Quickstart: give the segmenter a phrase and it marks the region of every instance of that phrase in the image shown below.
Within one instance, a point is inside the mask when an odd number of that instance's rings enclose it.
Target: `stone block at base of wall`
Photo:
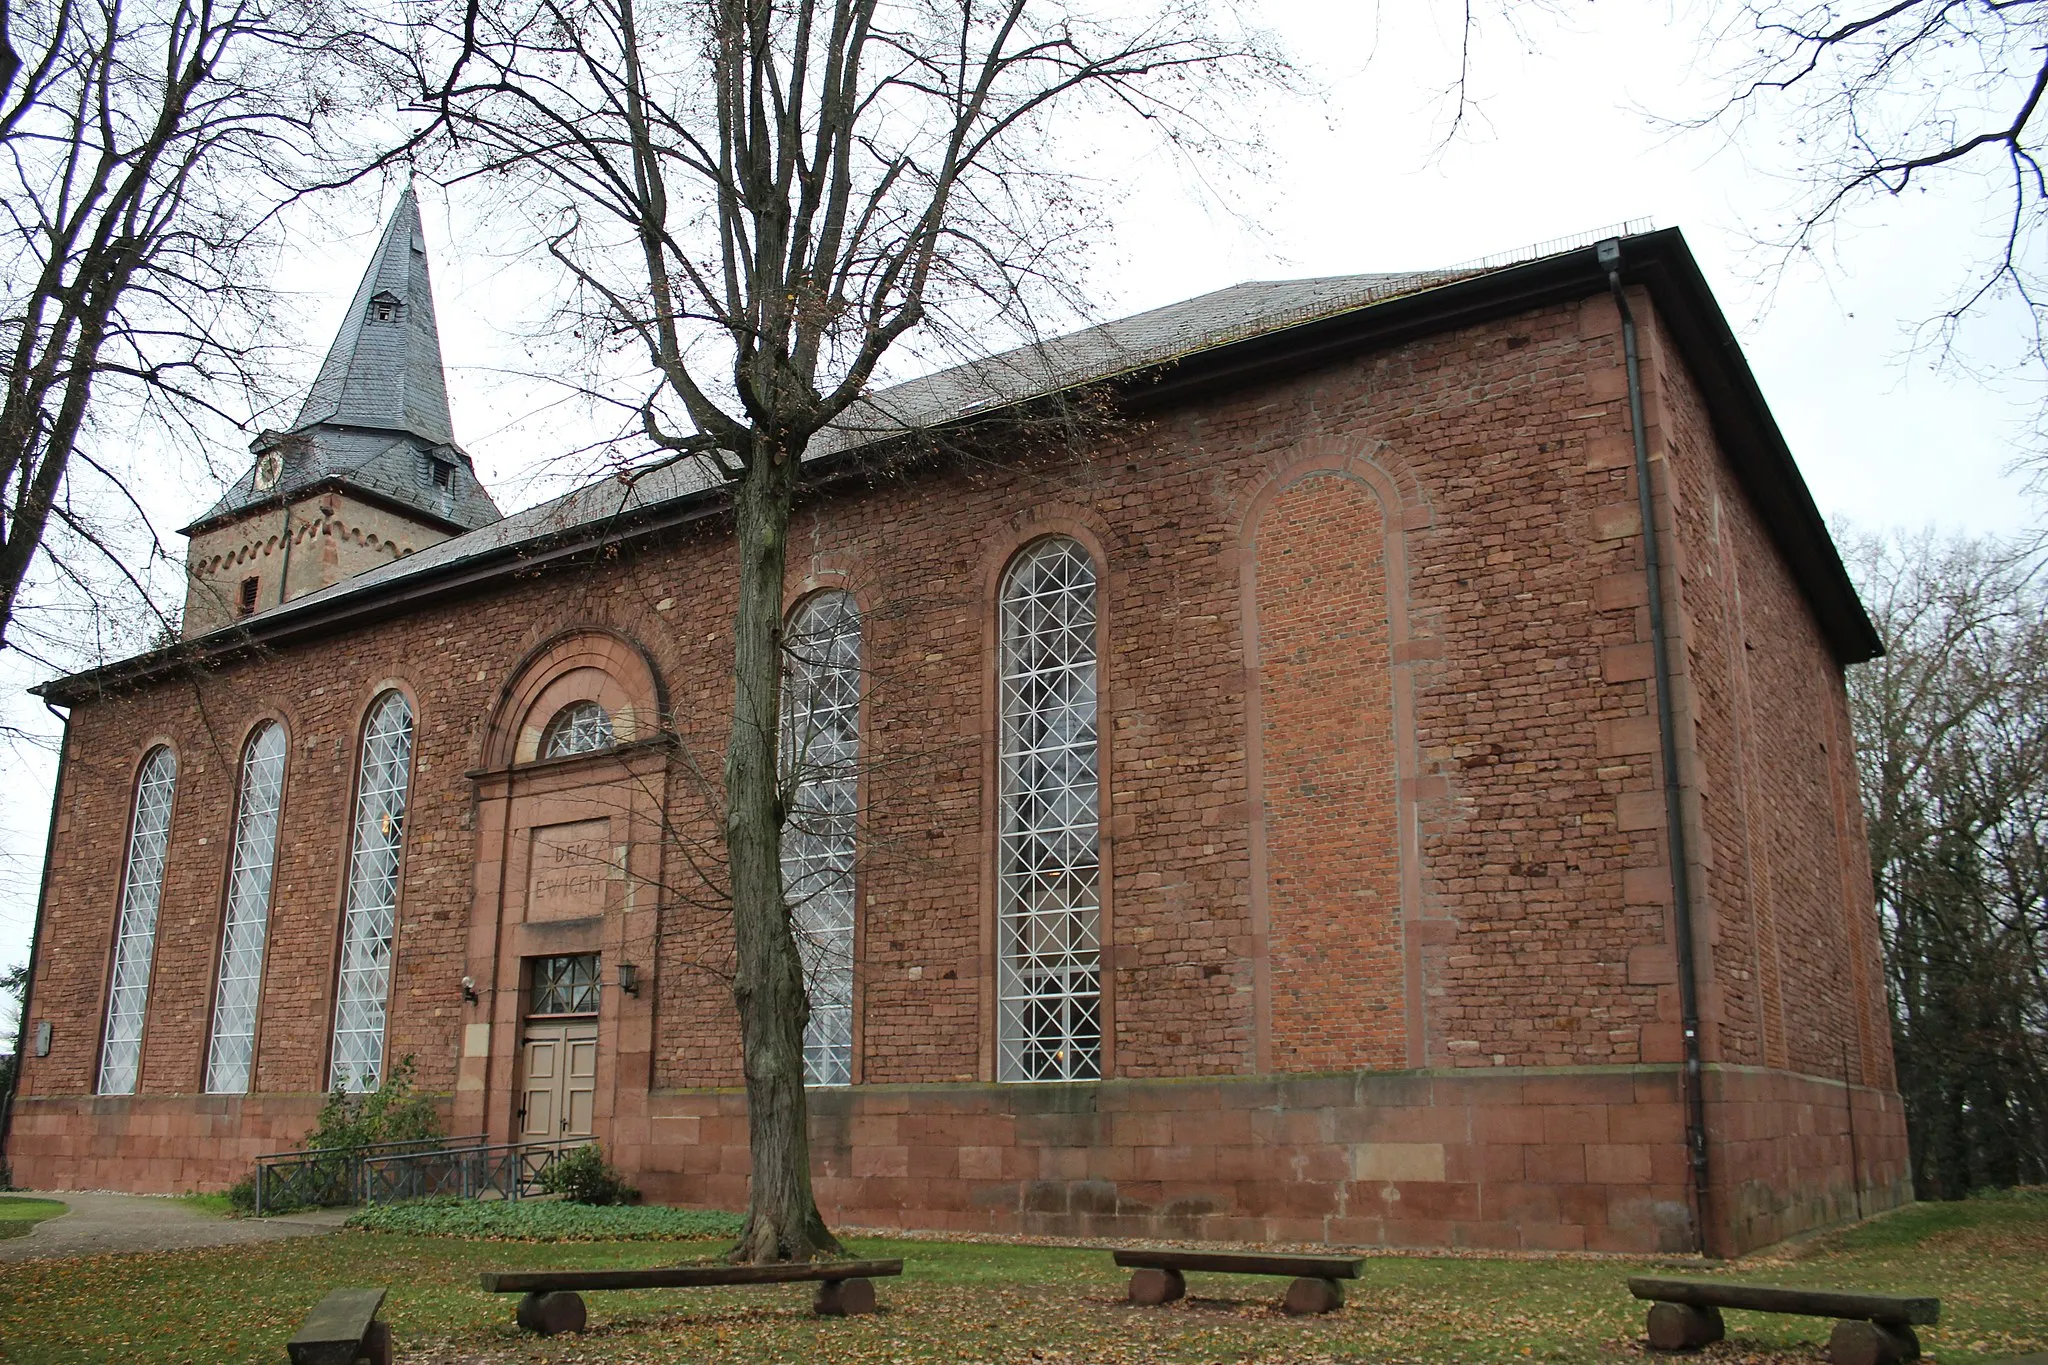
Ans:
[[[812,1148],[818,1200],[829,1222],[926,1230],[1409,1247],[1686,1253],[1696,1247],[1677,1067],[1651,1065],[1591,1068],[1506,1068],[1029,1085],[944,1084],[812,1090]],[[1784,1072],[1711,1066],[1706,1073],[1710,1168],[1709,1251],[1726,1256],[1894,1206],[1910,1198],[1902,1108],[1897,1095]],[[21,1097],[8,1149],[17,1181],[29,1188],[219,1189],[241,1177],[257,1154],[294,1147],[317,1117],[321,1095],[97,1099]],[[645,1115],[615,1118],[604,1138],[611,1158],[654,1202],[743,1208],[748,1166],[744,1095],[737,1088],[649,1093]]]

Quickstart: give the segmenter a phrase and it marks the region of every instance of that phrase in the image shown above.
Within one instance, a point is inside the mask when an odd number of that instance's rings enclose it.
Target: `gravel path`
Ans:
[[[11,1191],[25,1196],[60,1200],[70,1211],[40,1223],[26,1236],[0,1239],[0,1263],[46,1257],[70,1257],[224,1246],[327,1233],[338,1228],[350,1210],[319,1210],[264,1219],[230,1219],[202,1212],[171,1198],[102,1193]]]

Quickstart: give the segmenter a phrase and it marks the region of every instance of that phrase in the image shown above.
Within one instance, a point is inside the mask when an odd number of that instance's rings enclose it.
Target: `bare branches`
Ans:
[[[1888,654],[1854,671],[1850,688],[1893,1012],[1900,1083],[1912,1131],[1916,1187],[1936,1197],[1960,1197],[1982,1186],[2036,1182],[2048,1171],[2048,915],[2048,631],[2041,585],[2024,560],[1998,545],[1924,537],[1853,541],[1851,557]]]
[[[2015,304],[2026,312],[2030,361],[2042,382],[2048,382],[2048,303],[2042,265],[2043,233],[2048,230],[2048,180],[2042,172],[2041,104],[2048,87],[2048,5],[2039,0],[1876,0],[1860,5],[1830,0],[1743,0],[1716,37],[1731,63],[1731,86],[1723,106],[1693,125],[1721,124],[1736,135],[1754,134],[1760,126],[1791,130],[1775,137],[1801,190],[1794,221],[1770,243],[1786,258],[1814,249],[1850,213],[1865,203],[1922,191],[1942,193],[1964,203],[1982,197],[1990,217],[1982,240],[1958,244],[1959,276],[1953,301],[1927,323],[1942,359],[1962,363],[1961,327],[2002,304]]]
[[[549,247],[616,334],[632,337],[693,433],[736,455],[755,430],[799,447],[859,396],[892,346],[936,308],[1026,333],[1033,302],[1075,306],[1085,237],[1070,226],[1091,212],[1047,155],[1059,141],[1052,110],[1133,116],[1167,138],[1218,147],[1232,135],[1206,126],[1208,100],[1256,79],[1286,80],[1289,73],[1255,33],[1227,27],[1199,0],[1171,0],[1124,28],[1104,26],[1063,4],[1017,0],[992,6],[847,0],[836,3],[714,3],[704,0],[525,0],[513,5],[430,9],[410,66],[459,175],[510,175],[533,192],[526,204]],[[1037,262],[1006,288],[990,288],[1012,262]]]
[[[734,704],[723,768],[722,871],[729,885],[752,1149],[749,1222],[736,1254],[751,1260],[804,1258],[835,1245],[811,1198],[803,1085],[806,988],[781,871],[781,844],[792,801],[782,713],[784,584],[792,503],[811,441],[863,397],[890,350],[933,317],[952,330],[1030,334],[1036,304],[1079,310],[1084,246],[1100,212],[1080,189],[1070,131],[1086,113],[1139,121],[1172,147],[1226,149],[1236,137],[1222,110],[1250,83],[1284,83],[1289,71],[1259,37],[1204,0],[1159,0],[1127,22],[1107,23],[1067,0],[444,0],[415,9],[414,41],[394,75],[434,117],[436,142],[454,176],[503,178],[572,289],[579,333],[637,352],[655,382],[636,424],[664,463],[700,458],[730,482],[735,533]]]
[[[174,438],[202,423],[217,430],[230,408],[259,407],[267,384],[267,296],[256,270],[270,217],[321,162],[321,134],[339,108],[333,95],[361,40],[326,7],[293,0],[35,0],[8,8],[9,65],[0,76],[0,166],[9,179],[0,215],[6,283],[0,302],[0,647],[7,645],[34,562],[52,549],[55,526],[84,533],[60,499],[75,462],[81,458],[132,502],[124,484],[138,431]]]

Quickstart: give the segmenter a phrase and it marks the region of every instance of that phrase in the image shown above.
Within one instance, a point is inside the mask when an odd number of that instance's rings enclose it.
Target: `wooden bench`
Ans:
[[[339,1289],[330,1292],[316,1305],[286,1345],[292,1365],[353,1365],[360,1360],[376,1365],[392,1365],[392,1342],[387,1324],[375,1318],[388,1291],[381,1289]]]
[[[660,1288],[682,1288],[818,1281],[813,1310],[826,1317],[875,1312],[874,1278],[902,1274],[902,1260],[881,1260],[750,1265],[702,1265],[613,1270],[565,1270],[481,1273],[484,1292],[523,1294],[516,1316],[520,1327],[545,1335],[582,1330],[588,1318],[580,1292]]]
[[[1129,1288],[1129,1302],[1140,1305],[1157,1305],[1180,1299],[1185,1293],[1185,1271],[1294,1277],[1282,1302],[1289,1314],[1311,1314],[1333,1311],[1343,1306],[1344,1296],[1340,1280],[1358,1278],[1363,1260],[1354,1258],[1219,1251],[1113,1249],[1115,1265],[1134,1269]]]
[[[1918,1358],[1921,1348],[1912,1326],[1938,1322],[1939,1298],[1788,1288],[1695,1279],[1634,1277],[1626,1282],[1633,1297],[1653,1301],[1648,1317],[1649,1345],[1658,1351],[1690,1351],[1724,1337],[1721,1308],[1838,1318],[1828,1346],[1832,1365],[1895,1365]]]

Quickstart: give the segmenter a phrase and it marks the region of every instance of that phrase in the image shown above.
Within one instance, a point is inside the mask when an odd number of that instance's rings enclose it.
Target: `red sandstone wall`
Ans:
[[[1896,1095],[1873,894],[1843,675],[1764,526],[1719,449],[1697,388],[1659,344],[1650,348],[1660,443],[1670,455],[1659,513],[1672,540],[1683,646],[1678,688],[1687,717],[1681,761],[1696,800],[1690,809],[1706,1059],[1799,1074],[1738,1082],[1734,1071],[1716,1079],[1735,1090],[1709,1113],[1716,1220],[1733,1245],[1752,1246],[1907,1197],[1903,1117]],[[1873,1089],[1853,1124],[1844,1102],[1844,1082]],[[1847,1135],[1858,1128],[1858,1167],[1852,1174]],[[1815,1141],[1816,1125],[1840,1140]]]
[[[1691,1245],[1681,1157],[1667,1139],[1678,1109],[1672,1068],[1612,1068],[1560,1074],[1524,1071],[1206,1079],[1163,1084],[1111,1081],[1098,1086],[861,1087],[818,1094],[811,1123],[819,1200],[829,1220],[857,1225],[1090,1236],[1159,1236],[1371,1245],[1583,1250],[1685,1250]],[[682,1202],[738,1207],[745,1198],[746,1124],[742,1095],[724,1090],[663,1096],[647,1123],[635,1166],[649,1191]]]
[[[1510,1077],[1519,1067],[1635,1067],[1679,1058],[1639,554],[1614,312],[1598,299],[1435,338],[1250,391],[1191,402],[1066,456],[949,463],[805,504],[792,530],[792,588],[833,582],[856,593],[866,617],[869,845],[861,871],[856,1075],[945,1113],[944,1093],[901,1088],[990,1079],[992,605],[1001,570],[1017,548],[1050,531],[1083,538],[1101,573],[1109,1070],[1124,1080],[1234,1076],[1272,1068],[1426,1067]],[[693,1113],[692,1088],[737,1081],[728,937],[704,847],[727,706],[727,545],[713,528],[571,571],[523,579],[320,646],[299,647],[77,710],[31,1017],[56,1023],[56,1051],[26,1064],[28,1096],[82,1096],[91,1082],[132,767],[152,734],[173,735],[185,754],[141,1085],[144,1097],[187,1095],[197,1085],[219,924],[233,757],[257,717],[280,715],[293,736],[256,1087],[267,1094],[305,1094],[323,1083],[347,807],[359,716],[384,680],[416,694],[421,738],[407,846],[390,1053],[417,1055],[425,1086],[452,1089],[461,1025],[486,1016],[459,997],[478,848],[471,783],[488,715],[520,658],[565,627],[608,627],[643,644],[666,682],[679,741],[665,796],[678,837],[662,859],[662,932],[652,974],[654,1114]],[[1629,1109],[1630,1140],[1518,1137],[1492,1179],[1543,1189],[1649,1180],[1629,1154],[1594,1181],[1562,1147],[1677,1147],[1671,1110]],[[714,1162],[728,1183],[668,1187],[723,1199],[740,1172],[729,1140],[692,1138],[653,1119],[636,1164],[654,1189],[671,1162]],[[1339,601],[1353,613],[1355,676],[1333,675],[1323,716],[1291,670]],[[1334,839],[1303,784],[1346,782],[1362,816],[1347,881],[1301,881]],[[1095,1179],[1081,1146],[1015,1129],[1032,1180]],[[113,1133],[149,1100],[48,1102],[77,1135]],[[1824,803],[1788,795],[1781,815],[1805,841],[1833,839]],[[1813,641],[1792,598],[1766,624],[1799,656]],[[958,1146],[953,1180],[1006,1180],[975,1142]],[[1275,708],[1257,776],[1245,717],[1252,693]],[[1329,936],[1313,918],[1347,893],[1358,933]],[[1250,1192],[1214,1205],[1219,1218],[1282,1217]],[[1314,471],[1345,469],[1372,488],[1383,542],[1358,495]],[[1255,875],[1254,803],[1280,860]],[[1347,995],[1317,1018],[1318,973],[1346,978]],[[75,1184],[53,1145],[25,1176]],[[845,1158],[900,1145],[849,1127]],[[1249,636],[1243,584],[1254,579],[1260,616]],[[863,1090],[844,1100],[850,1118],[875,1112]],[[1786,770],[1788,790],[1826,770]],[[1307,567],[1287,579],[1289,539]]]

